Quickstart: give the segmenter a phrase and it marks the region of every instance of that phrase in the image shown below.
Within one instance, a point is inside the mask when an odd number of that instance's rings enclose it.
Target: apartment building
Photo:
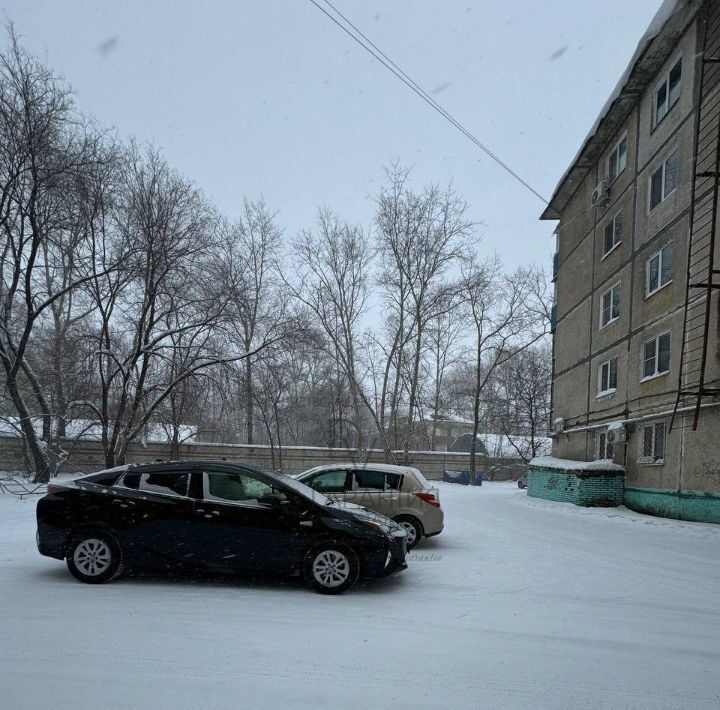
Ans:
[[[625,468],[624,502],[629,506],[650,513],[720,523],[720,370],[718,297],[720,286],[720,236],[716,240],[720,159],[720,2],[716,0],[666,0],[640,43],[634,57],[570,167],[560,181],[541,219],[556,220],[553,403],[553,457],[581,461],[610,459]]]

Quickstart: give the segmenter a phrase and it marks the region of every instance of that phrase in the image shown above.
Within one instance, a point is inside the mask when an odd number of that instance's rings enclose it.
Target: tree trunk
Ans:
[[[171,460],[175,461],[179,460],[180,456],[180,452],[179,445],[180,447],[179,436],[179,428],[175,422],[173,422],[172,427],[172,435],[170,451],[170,456]]]
[[[245,414],[246,420],[246,440],[247,444],[254,444],[254,423],[253,419],[254,407],[252,373],[251,358],[248,356],[245,360],[245,379],[244,384],[245,390],[246,410]],[[249,350],[249,346],[247,346],[245,351]]]
[[[476,377],[473,401],[473,436],[471,441],[470,458],[470,482],[472,483],[475,479],[477,467],[476,457],[478,436],[479,432],[480,400],[482,381],[482,376],[481,369],[482,357],[481,338],[478,334],[478,341],[476,357]]]
[[[16,375],[7,379],[6,386],[20,419],[21,428],[31,456],[34,470],[33,482],[38,483],[45,483],[49,481],[50,475],[50,465],[46,447],[42,444],[33,427],[29,412],[18,388]]]
[[[409,463],[409,451],[410,439],[414,434],[415,429],[414,422],[415,401],[417,396],[418,381],[421,356],[421,349],[423,332],[419,323],[418,323],[412,376],[410,384],[410,391],[408,409],[408,425],[404,445],[403,463]]]
[[[52,416],[51,411],[38,380],[29,364],[23,361],[21,364],[21,368],[27,379],[36,398],[41,411],[42,431],[41,439],[50,445],[51,441],[51,430]]]

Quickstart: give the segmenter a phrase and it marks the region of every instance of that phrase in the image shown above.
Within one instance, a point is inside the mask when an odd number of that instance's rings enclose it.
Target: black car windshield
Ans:
[[[265,471],[266,475],[270,476],[283,486],[290,489],[306,498],[308,498],[321,505],[331,505],[332,501],[324,495],[301,482],[285,474],[276,472]]]

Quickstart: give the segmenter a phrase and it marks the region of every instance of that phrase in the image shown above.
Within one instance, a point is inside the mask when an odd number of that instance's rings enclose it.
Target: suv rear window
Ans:
[[[100,471],[82,478],[79,481],[89,482],[94,484],[108,487],[114,485],[117,481],[128,468],[127,464]]]
[[[152,493],[156,493],[187,497],[190,478],[190,472],[161,472],[151,473],[129,472],[123,477],[121,485],[132,490],[138,490]]]
[[[139,486],[140,478],[141,473],[137,472],[130,472],[125,475],[122,480],[121,485],[125,487],[130,489],[137,490]]]
[[[388,489],[395,490],[400,490],[403,477],[401,474],[387,473],[386,476],[386,484]]]
[[[398,474],[369,470],[355,470],[355,489],[388,490],[399,490],[402,482],[402,475]]]

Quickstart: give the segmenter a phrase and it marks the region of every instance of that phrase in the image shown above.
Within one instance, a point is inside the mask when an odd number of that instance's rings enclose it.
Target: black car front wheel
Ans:
[[[123,567],[122,551],[114,538],[106,533],[98,531],[90,531],[74,536],[69,544],[66,557],[67,566],[72,575],[81,582],[92,584],[98,584],[111,581],[116,578],[122,573]]]
[[[311,588],[320,593],[327,594],[338,594],[346,591],[356,584],[360,574],[360,564],[356,553],[346,545],[333,542],[326,542],[314,547],[306,554],[303,566],[303,575],[306,582]]]

